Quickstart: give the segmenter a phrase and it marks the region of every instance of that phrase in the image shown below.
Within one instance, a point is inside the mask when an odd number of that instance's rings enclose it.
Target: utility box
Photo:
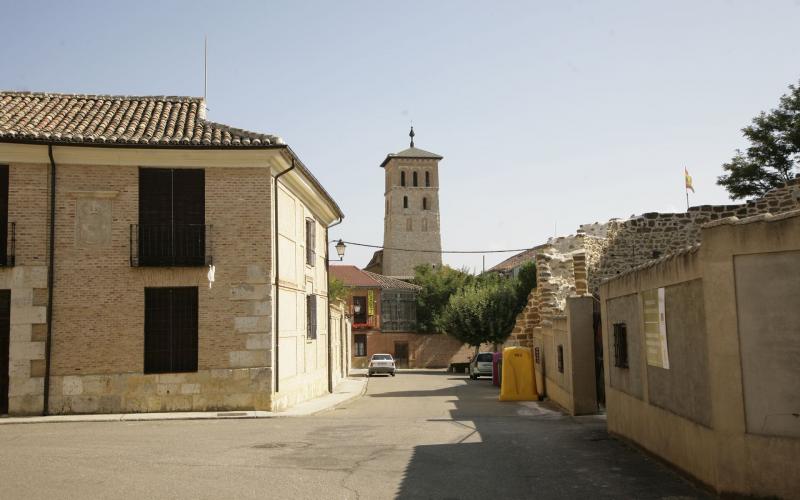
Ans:
[[[508,347],[503,350],[502,363],[501,386],[499,401],[529,401],[538,400],[538,395],[534,376],[531,349],[522,347]]]

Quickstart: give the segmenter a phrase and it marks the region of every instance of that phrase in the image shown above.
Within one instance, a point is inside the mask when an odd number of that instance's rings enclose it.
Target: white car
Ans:
[[[394,377],[396,372],[396,364],[391,354],[373,354],[370,360],[368,368],[368,376],[371,376],[376,373],[387,373]]]
[[[469,372],[470,378],[474,380],[481,376],[493,376],[493,353],[489,352],[481,352],[474,357],[470,363],[469,368]]]

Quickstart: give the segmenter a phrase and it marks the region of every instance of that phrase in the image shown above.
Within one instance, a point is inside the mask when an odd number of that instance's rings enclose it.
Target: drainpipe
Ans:
[[[275,255],[274,259],[275,271],[275,295],[274,299],[275,307],[275,326],[274,330],[275,346],[274,352],[275,354],[275,361],[274,365],[275,377],[274,393],[279,392],[279,301],[279,278],[280,274],[279,269],[279,236],[278,183],[278,179],[284,175],[295,169],[295,161],[293,157],[291,166],[287,169],[277,174],[274,178],[274,247]]]
[[[54,279],[55,259],[55,210],[56,188],[56,165],[53,154],[52,148],[52,144],[48,144],[48,154],[50,162],[50,183],[49,216],[49,251],[47,284],[48,298],[46,312],[46,321],[47,327],[45,347],[45,370],[43,394],[43,415],[48,415],[49,411],[50,378],[51,366],[52,344]]]
[[[330,244],[329,239],[329,229],[341,223],[344,220],[340,217],[336,222],[326,227],[325,236],[325,265],[326,269],[325,278],[327,280],[326,289],[328,291],[327,310],[327,360],[328,382],[328,387],[329,393],[333,393],[333,382],[332,359],[332,334],[330,326],[331,324],[330,303],[330,293],[329,286],[330,282],[329,271],[329,248]]]

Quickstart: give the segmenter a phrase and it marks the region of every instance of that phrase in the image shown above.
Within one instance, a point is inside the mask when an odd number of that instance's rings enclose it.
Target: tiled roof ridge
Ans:
[[[204,101],[204,97],[198,96],[166,95],[136,95],[114,94],[92,94],[72,93],[37,91],[27,91],[5,90],[0,89],[0,96],[6,95],[13,96],[46,97],[107,100],[144,100],[165,101],[188,102],[200,102]]]
[[[364,270],[361,271],[366,274],[371,278],[377,281],[382,286],[380,287],[390,289],[392,288],[399,289],[422,290],[422,287],[402,280]]]

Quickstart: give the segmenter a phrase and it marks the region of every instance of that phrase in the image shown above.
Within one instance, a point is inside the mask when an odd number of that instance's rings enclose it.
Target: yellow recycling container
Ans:
[[[518,347],[508,347],[503,350],[503,355],[501,387],[499,401],[525,401],[538,400],[531,353],[530,348]]]

